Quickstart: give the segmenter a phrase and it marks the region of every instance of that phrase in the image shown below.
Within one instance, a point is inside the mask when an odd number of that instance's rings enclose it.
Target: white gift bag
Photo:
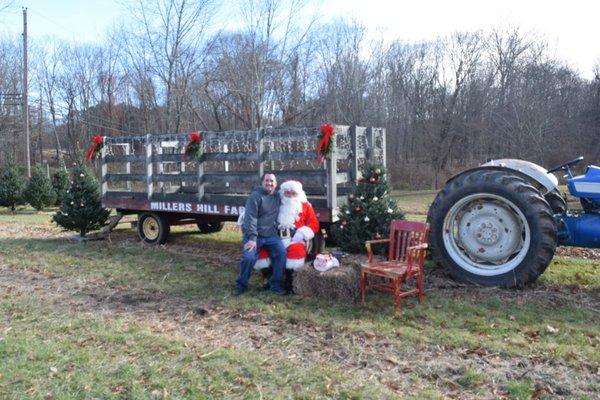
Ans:
[[[326,254],[318,254],[315,259],[313,263],[314,268],[320,272],[324,272],[329,270],[340,265],[338,259],[330,253]]]

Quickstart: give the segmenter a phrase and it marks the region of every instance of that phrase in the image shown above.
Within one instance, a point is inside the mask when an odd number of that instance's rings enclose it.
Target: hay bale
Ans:
[[[296,270],[293,279],[293,288],[295,293],[300,296],[305,297],[317,298],[334,302],[353,303],[358,302],[360,293],[359,289],[360,269],[359,265],[353,262],[344,263],[342,259],[341,265],[328,271],[323,272],[317,271],[310,263]]]

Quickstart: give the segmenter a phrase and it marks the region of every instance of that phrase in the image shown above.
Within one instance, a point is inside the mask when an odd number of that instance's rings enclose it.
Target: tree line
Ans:
[[[491,158],[522,158],[548,167],[583,154],[591,164],[600,159],[600,64],[590,80],[554,56],[545,39],[517,28],[458,33],[427,42],[381,41],[370,39],[365,26],[341,20],[327,23],[305,17],[302,0],[246,0],[240,2],[241,22],[235,29],[216,30],[213,26],[220,3],[213,0],[139,0],[127,2],[127,24],[111,30],[103,44],[79,44],[50,39],[38,44],[30,40],[30,115],[34,161],[80,163],[93,135],[112,136],[204,130],[251,129],[266,126],[314,126],[326,122],[349,125],[380,126],[387,129],[388,166],[395,188],[415,189],[440,187],[448,176]],[[23,159],[21,111],[14,97],[0,95],[0,159]],[[21,38],[6,36],[0,39],[0,94],[21,92]]]

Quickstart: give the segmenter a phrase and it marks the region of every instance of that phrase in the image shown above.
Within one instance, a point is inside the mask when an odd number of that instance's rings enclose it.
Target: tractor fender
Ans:
[[[477,167],[466,170],[454,176],[446,182],[448,183],[459,177],[477,170],[484,170],[507,171],[524,179],[529,182],[535,187],[544,195],[554,190],[558,185],[558,180],[553,174],[548,173],[546,169],[532,162],[516,159],[500,159],[489,161]]]

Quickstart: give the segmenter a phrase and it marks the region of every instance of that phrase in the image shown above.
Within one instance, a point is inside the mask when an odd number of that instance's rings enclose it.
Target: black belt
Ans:
[[[284,239],[293,237],[296,231],[296,229],[284,228],[280,228],[277,233],[279,237]]]

